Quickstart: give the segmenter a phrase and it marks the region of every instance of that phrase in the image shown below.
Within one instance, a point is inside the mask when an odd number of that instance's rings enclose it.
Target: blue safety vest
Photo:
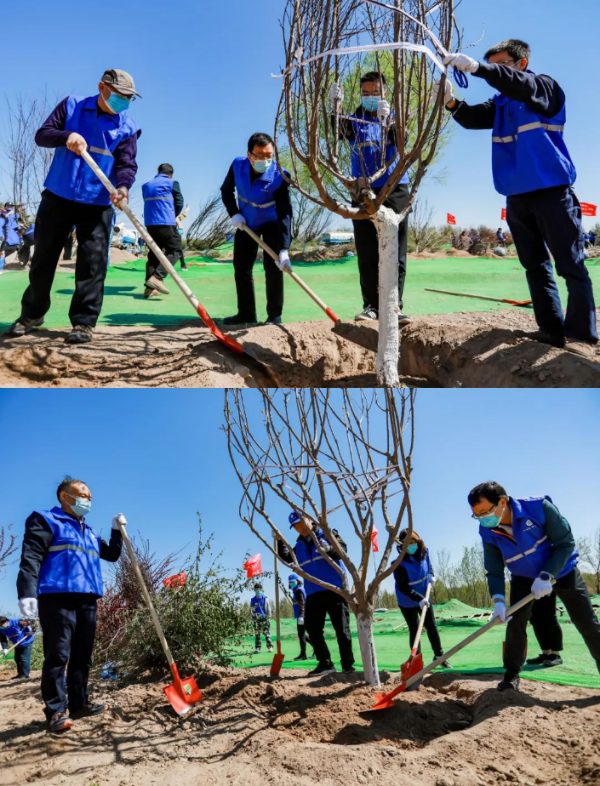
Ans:
[[[25,638],[16,649],[20,649],[33,643],[34,639],[34,636],[29,627],[23,628],[19,625],[19,619],[9,619],[8,624],[4,627],[0,627],[0,632],[9,639],[12,646],[21,640],[25,635]]]
[[[98,115],[97,96],[86,97],[68,96],[66,107],[65,130],[78,133],[84,137],[88,144],[88,152],[112,183],[116,186],[113,152],[120,142],[138,133],[136,124],[125,111],[115,115],[104,113]],[[50,169],[44,185],[51,192],[62,197],[79,203],[99,205],[110,205],[109,193],[82,158],[68,150],[65,144],[56,148]]]
[[[297,585],[293,592],[293,606],[294,618],[297,619],[301,616],[300,611],[300,605],[296,598],[296,593],[300,592],[306,601],[306,592],[303,586]]]
[[[158,174],[150,181],[142,185],[142,191],[144,202],[144,221],[146,226],[157,225],[163,225],[176,226],[176,221],[175,206],[173,194],[173,179],[165,174]]]
[[[27,229],[24,233],[24,237],[25,236],[29,237],[34,235],[35,227],[35,223],[32,223]]]
[[[4,214],[5,224],[5,241],[8,246],[19,245],[21,244],[21,238],[19,232],[19,225],[17,215],[14,210],[11,210]]]
[[[380,122],[377,118],[373,120],[356,114],[349,117],[354,131],[354,139],[351,145],[351,168],[352,176],[356,178],[363,177],[369,177],[373,175],[384,166],[382,154],[382,127]],[[399,162],[397,161],[392,164],[387,172],[371,184],[378,188],[384,186]],[[385,163],[389,163],[397,154],[397,146],[390,144],[385,145]],[[410,180],[407,173],[399,182],[406,185]]]
[[[418,551],[415,555],[406,554],[401,564],[406,571],[410,588],[425,597],[428,582],[433,575],[433,572],[428,551],[426,551],[425,555],[422,559]],[[395,588],[398,606],[404,608],[416,607],[420,604],[409,596],[401,593],[396,583]]]
[[[48,522],[53,534],[52,543],[41,567],[38,584],[38,595],[50,593],[88,593],[101,597],[103,593],[103,586],[100,559],[100,536],[84,522],[78,521],[57,506],[49,510],[37,512]]]
[[[489,529],[480,525],[479,530],[483,542],[495,544],[501,551],[506,566],[511,574],[535,579],[543,569],[553,550],[553,545],[545,533],[545,515],[543,505],[543,499],[553,502],[549,496],[526,499],[509,498],[513,517],[512,526],[512,538],[500,528]],[[563,568],[555,578],[560,578],[571,572],[576,565],[579,554],[575,549]]]
[[[245,218],[249,228],[255,229],[265,224],[277,221],[276,204],[274,198],[274,194],[284,181],[276,162],[273,162],[267,171],[251,181],[251,173],[252,167],[247,157],[238,157],[233,161],[233,166],[238,205],[241,213]]]
[[[299,565],[305,572],[314,577],[337,587],[343,587],[343,579],[336,569],[319,553],[312,539],[300,536],[294,548],[295,555]],[[324,588],[306,579],[305,591],[307,596],[320,591],[324,591]],[[316,537],[329,545],[329,542],[320,528],[315,530]],[[334,560],[337,564],[345,570],[340,560]]]
[[[493,171],[495,188],[500,194],[511,196],[551,187],[572,185],[576,178],[576,170],[563,138],[566,116],[566,105],[551,119],[535,112],[524,103],[509,98],[498,93],[494,98],[496,109],[493,131]]]
[[[250,602],[252,617],[255,618],[266,618],[267,614],[267,600],[266,595],[262,594],[259,596],[253,596]]]

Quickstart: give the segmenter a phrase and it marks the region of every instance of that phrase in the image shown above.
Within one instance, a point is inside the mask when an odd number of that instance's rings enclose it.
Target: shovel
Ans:
[[[377,351],[377,332],[365,327],[358,326],[341,320],[325,302],[292,270],[286,268],[286,272],[322,310],[334,323],[333,332],[350,341],[371,351]],[[279,256],[252,230],[244,223],[243,228],[260,247],[278,263]]]
[[[521,301],[485,296],[449,291],[425,288],[425,291],[455,296],[489,301],[508,304],[510,305],[522,307],[532,307],[532,300]]]
[[[276,615],[277,650],[272,662],[270,673],[270,677],[278,677],[281,669],[284,658],[284,655],[281,651],[280,609],[279,602],[279,585],[278,562],[277,554],[275,551],[275,593]],[[277,546],[277,541],[275,541],[275,549]]]
[[[409,680],[409,678],[423,669],[423,657],[422,653],[418,653],[418,650],[424,625],[425,617],[429,607],[425,603],[421,611],[419,624],[410,657],[401,667],[401,672],[403,681]],[[429,581],[426,592],[425,600],[429,601],[432,585]]]
[[[5,658],[9,656],[7,655],[26,639],[29,634],[25,635],[27,636],[24,636],[7,650],[6,654],[3,654],[2,657]]]
[[[376,694],[376,702],[372,708],[374,710],[380,710],[390,708],[394,706],[394,698],[399,694],[420,680],[438,666],[471,643],[482,635],[490,630],[501,622],[500,618],[496,618],[488,623],[484,626],[456,645],[417,673],[405,679],[403,672],[403,682],[393,690],[385,694]],[[506,619],[535,599],[534,593],[530,593],[506,611]]]
[[[154,253],[162,265],[168,272],[204,323],[219,342],[238,355],[245,355],[251,358],[271,380],[275,387],[282,387],[272,372],[254,353],[248,346],[239,342],[231,337],[224,334],[212,319],[204,307],[198,300],[181,277],[176,271],[163,252],[148,233],[145,227],[137,218],[127,203],[121,203],[121,209],[130,220],[143,238],[145,242]],[[111,195],[115,193],[116,189],[86,150],[80,154],[84,160],[90,167]]]
[[[167,642],[147,588],[143,578],[130,540],[127,534],[124,517],[119,513],[117,521],[139,584],[168,663],[174,680],[173,684],[163,688],[167,698],[175,711],[179,715],[183,715],[193,708],[194,704],[201,700],[201,693],[193,677],[181,679]]]

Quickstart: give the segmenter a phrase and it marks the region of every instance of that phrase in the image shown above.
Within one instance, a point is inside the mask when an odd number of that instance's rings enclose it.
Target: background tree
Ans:
[[[593,583],[593,588],[594,594],[600,594],[600,529],[598,529],[588,538],[584,537],[577,540],[577,547],[580,553],[580,559],[582,566],[586,566],[590,570]]]
[[[19,547],[16,535],[12,531],[12,523],[7,526],[0,526],[0,572],[8,565],[15,561],[16,561],[16,554]]]
[[[190,226],[187,232],[187,246],[200,250],[207,250],[212,249],[224,243],[227,235],[233,231],[228,213],[225,209],[219,191],[208,198],[201,207],[199,213]]]
[[[339,391],[294,389],[254,392],[226,391],[224,410],[229,455],[242,489],[240,516],[269,551],[276,554],[274,544],[278,538],[294,554],[288,526],[280,530],[274,510],[278,503],[317,523],[340,556],[344,570],[328,556],[313,533],[313,541],[319,553],[342,577],[344,585],[340,588],[309,576],[295,559],[291,568],[297,574],[341,595],[357,618],[358,636],[366,681],[380,684],[372,630],[373,615],[381,585],[403,558],[409,538],[399,555],[396,549],[397,536],[406,515],[408,531],[412,533],[412,512],[409,494],[415,436],[414,391]],[[374,530],[379,526],[379,561],[374,566],[374,578],[368,578]],[[344,550],[334,532],[337,517],[341,522],[340,535],[349,545],[348,551]]]

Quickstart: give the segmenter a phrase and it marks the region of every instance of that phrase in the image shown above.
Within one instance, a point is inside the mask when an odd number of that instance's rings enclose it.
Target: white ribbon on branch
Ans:
[[[447,57],[449,53],[443,46],[437,37],[431,32],[427,26],[411,15],[402,9],[391,6],[378,0],[363,0],[363,2],[383,8],[402,15],[415,23],[423,29],[430,38],[438,51],[443,57]],[[430,14],[438,7],[440,3],[438,3],[426,13]]]

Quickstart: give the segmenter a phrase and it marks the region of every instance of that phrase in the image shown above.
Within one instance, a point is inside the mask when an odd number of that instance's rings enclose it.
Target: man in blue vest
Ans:
[[[492,129],[493,173],[496,190],[507,197],[507,219],[520,261],[525,269],[539,331],[521,335],[588,357],[595,356],[598,337],[593,287],[585,263],[581,207],[572,187],[576,178],[576,170],[563,138],[566,116],[566,96],[555,80],[546,75],[538,75],[528,69],[531,55],[529,45],[519,40],[506,40],[488,50],[482,64],[463,54],[451,55],[444,61],[446,65],[474,74],[499,91],[493,98],[482,104],[471,106],[454,98],[450,80],[445,83],[445,105],[459,124],[468,129]],[[551,256],[555,262],[557,273],[565,279],[569,295],[565,317],[553,273]]]
[[[122,538],[117,519],[113,518],[110,542],[106,543],[85,521],[91,507],[92,495],[84,481],[66,477],[57,488],[58,505],[48,510],[36,510],[26,520],[17,586],[20,611],[27,618],[38,614],[43,633],[44,661],[42,671],[41,690],[50,731],[64,732],[73,725],[73,720],[88,715],[97,715],[108,709],[106,704],[92,704],[88,697],[87,686],[95,635],[97,600],[104,595],[100,560],[116,562],[121,554]]]
[[[17,645],[14,649],[14,658],[17,669],[16,679],[25,680],[29,679],[30,674],[31,656],[32,647],[34,640],[34,636],[30,621],[23,619],[11,619],[2,616],[0,619],[0,643],[3,655],[7,655],[9,648]]]
[[[243,229],[245,224],[279,255],[277,263],[265,252],[263,258],[266,282],[267,308],[267,324],[280,325],[284,298],[283,271],[292,269],[288,251],[291,244],[292,206],[290,201],[289,186],[283,175],[289,178],[289,172],[282,173],[274,159],[274,141],[267,133],[256,133],[249,138],[247,155],[234,160],[221,187],[222,200],[235,228],[233,260],[238,309],[236,314],[223,320],[224,324],[231,325],[255,323],[257,319],[253,274],[253,266],[257,257],[258,245]]]
[[[371,177],[387,163],[392,162],[398,153],[396,131],[389,103],[386,99],[387,91],[385,74],[375,71],[363,74],[360,81],[361,104],[350,117],[336,117],[341,111],[343,103],[343,90],[340,84],[334,83],[330,91],[330,103],[334,113],[332,124],[337,124],[340,138],[348,142],[351,149],[351,171],[354,178]],[[371,220],[357,220],[353,222],[363,304],[363,311],[356,316],[356,320],[363,321],[377,320],[379,316],[379,247],[376,227]],[[399,325],[408,324],[412,319],[403,313],[403,296],[406,274],[408,227],[408,216],[398,226],[398,265]],[[398,214],[405,208],[409,198],[409,177],[406,173],[383,204]],[[372,189],[376,195],[381,191],[398,165],[397,161],[392,163],[387,172],[372,183]],[[389,126],[384,147],[382,143],[384,125]],[[385,161],[382,153],[385,146]]]
[[[0,254],[4,254],[5,260],[12,254],[19,251],[22,242],[21,231],[20,218],[13,203],[7,202],[4,206],[0,213],[3,220],[3,225],[2,238],[0,244]]]
[[[174,266],[182,256],[181,239],[177,225],[177,217],[184,209],[184,199],[178,181],[173,180],[174,170],[171,164],[166,163],[159,166],[157,175],[142,186],[144,205],[144,223],[150,235]],[[153,251],[149,247],[146,269],[146,277],[144,297],[148,298],[157,294],[170,294],[163,282],[168,273],[162,266]]]
[[[25,268],[29,265],[31,254],[31,250],[34,245],[34,241],[35,223],[32,223],[23,233],[23,242],[18,255],[19,261]]]
[[[307,660],[306,646],[307,640],[310,645],[310,639],[306,635],[305,617],[306,597],[306,592],[304,588],[302,579],[297,574],[293,573],[289,575],[288,583],[289,589],[292,595],[293,613],[297,623],[297,630],[300,647],[300,654],[293,660],[298,661]]]
[[[532,592],[537,600],[555,593],[564,605],[574,626],[582,636],[600,672],[600,623],[594,611],[586,585],[577,567],[578,555],[570,525],[548,496],[523,499],[511,498],[502,486],[490,480],[477,486],[467,495],[473,516],[479,523],[479,532],[483,542],[484,562],[490,594],[495,604],[492,619],[499,618],[506,622],[505,580],[505,567],[510,573],[510,607]],[[525,660],[527,637],[527,624],[531,617],[534,600],[508,618],[504,657],[505,676],[498,686],[499,690],[518,689],[520,682],[519,673]]]
[[[314,582],[307,580],[305,589],[306,593],[305,619],[306,631],[318,662],[317,668],[309,672],[309,676],[322,676],[336,671],[324,635],[327,614],[335,631],[339,649],[343,673],[347,674],[355,672],[348,604],[342,596],[333,590],[326,589]],[[306,573],[335,587],[343,587],[345,571],[339,556],[321,528],[307,518],[302,518],[293,510],[289,516],[290,527],[298,533],[298,538],[293,550],[298,564]],[[278,556],[287,564],[293,564],[293,557],[283,542],[278,540]],[[321,552],[325,553],[342,569],[342,574],[327,561]],[[346,545],[336,530],[332,530],[341,547],[346,550]],[[321,550],[320,552],[313,539],[313,533]]]
[[[261,634],[265,637],[268,651],[272,653],[273,649],[270,631],[270,610],[268,600],[264,594],[262,583],[256,582],[254,585],[254,594],[250,602],[251,613],[255,635],[255,653],[261,652]]]
[[[113,212],[111,201],[117,207],[127,199],[137,171],[137,139],[141,133],[127,111],[131,102],[138,95],[132,77],[124,71],[111,69],[104,72],[98,87],[99,94],[87,97],[70,96],[61,101],[36,133],[35,141],[38,146],[55,149],[36,219],[36,243],[29,275],[29,285],[22,298],[20,316],[6,333],[11,336],[21,336],[42,325],[51,303],[50,294],[58,261],[72,227],[76,226],[78,249],[75,273],[75,289],[69,313],[72,329],[65,339],[70,344],[90,342],[102,307]],[[112,197],[80,156],[86,149],[118,190]]]

